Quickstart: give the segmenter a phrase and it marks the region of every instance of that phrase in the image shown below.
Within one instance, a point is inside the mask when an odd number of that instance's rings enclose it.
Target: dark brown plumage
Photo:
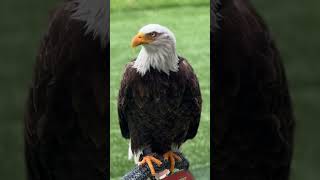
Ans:
[[[131,138],[131,148],[136,154],[139,149],[150,148],[155,153],[162,154],[170,150],[172,144],[180,145],[188,139],[192,139],[196,135],[199,124],[201,111],[201,104],[202,102],[198,80],[191,67],[186,60],[180,57],[178,72],[170,72],[170,76],[152,68],[142,77],[133,66],[133,62],[129,63],[126,67],[121,84],[118,101],[118,109],[120,126],[122,134],[125,138]]]
[[[267,27],[261,18],[247,0],[222,0],[213,13],[219,18],[214,20],[212,24],[215,28],[211,27],[212,50],[214,54],[212,70],[213,79],[213,93],[212,97],[213,107],[213,152],[212,156],[213,162],[212,180],[288,180],[289,178],[293,146],[293,137],[294,119],[290,96],[284,68],[278,51]]]
[[[107,68],[109,43],[104,48],[99,39],[94,39],[92,33],[85,35],[85,23],[70,18],[73,8],[64,4],[53,13],[48,31],[44,37],[41,44],[35,67],[33,82],[30,88],[27,103],[27,108],[25,116],[25,148],[27,179],[32,180],[106,180],[108,168],[107,156],[109,151],[107,147],[107,116],[106,111],[108,109],[107,97],[109,90],[107,87],[108,80]]]

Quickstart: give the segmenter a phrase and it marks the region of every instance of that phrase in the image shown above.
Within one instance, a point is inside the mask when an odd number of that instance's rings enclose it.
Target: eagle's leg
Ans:
[[[152,163],[153,162],[159,166],[160,167],[162,163],[162,162],[151,155],[148,155],[144,156],[142,160],[138,163],[140,166],[146,164],[146,162],[149,167],[152,175],[153,176],[157,175],[156,174],[155,170]]]
[[[167,151],[169,152],[166,152],[163,156],[165,160],[169,160],[170,162],[170,171],[172,174],[175,168],[175,162],[176,160],[181,161],[181,159],[177,154],[172,151]]]

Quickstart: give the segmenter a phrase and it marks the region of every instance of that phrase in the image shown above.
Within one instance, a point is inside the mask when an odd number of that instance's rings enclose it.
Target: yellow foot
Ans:
[[[172,174],[175,168],[175,160],[181,161],[181,158],[176,154],[172,151],[169,151],[167,152],[163,155],[164,159],[169,160],[170,162],[170,171]]]
[[[152,163],[153,162],[159,166],[157,167],[160,167],[162,163],[161,161],[150,155],[146,155],[148,156],[144,156],[142,160],[143,161],[141,161],[137,164],[141,165],[145,165],[143,164],[147,163],[150,169],[152,176],[155,176],[156,174],[154,167]]]

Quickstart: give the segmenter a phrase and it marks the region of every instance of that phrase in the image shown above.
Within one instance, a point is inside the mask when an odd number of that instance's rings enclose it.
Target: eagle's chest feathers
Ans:
[[[180,98],[181,98],[184,91],[184,87],[183,83],[179,79],[177,73],[179,72],[171,73],[169,77],[168,75],[162,72],[160,72],[154,69],[153,68],[143,76],[140,76],[139,80],[135,83],[135,85],[133,89],[133,94],[134,98],[140,99],[143,103],[160,103],[164,101],[169,104],[171,101],[175,101]]]

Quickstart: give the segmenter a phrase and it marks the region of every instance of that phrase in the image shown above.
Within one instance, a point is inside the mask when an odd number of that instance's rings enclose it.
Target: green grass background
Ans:
[[[320,17],[320,0],[280,0],[276,1],[262,0],[253,0],[259,12],[266,20],[274,35],[284,60],[292,94],[297,122],[295,138],[295,150],[292,168],[292,180],[318,180],[320,176],[320,145],[319,141],[320,135],[319,127],[320,123],[320,73],[319,69],[320,65],[319,57],[320,27],[319,21]],[[0,180],[25,180],[23,152],[23,115],[27,86],[30,82],[33,64],[41,36],[46,31],[48,12],[59,0],[32,0],[26,1],[0,0],[0,7],[0,139]],[[129,46],[131,38],[143,23],[141,17],[128,17],[138,9],[141,14],[145,13],[145,21],[153,9],[166,12],[170,10],[173,15],[175,9],[185,10],[182,16],[187,16],[191,19],[198,14],[205,11],[206,7],[199,1],[186,0],[186,6],[176,7],[178,1],[157,0],[159,1],[135,0],[143,3],[143,5],[128,5],[129,0],[116,0],[125,5],[111,6],[113,18],[118,17],[117,21],[130,21],[129,19],[134,18],[136,23],[132,22],[130,27],[124,26],[119,31],[119,35],[123,31],[127,31],[126,37],[118,37],[119,45],[124,44],[122,51],[118,48],[111,49],[119,52],[118,64],[110,67],[120,75],[113,75],[116,79],[113,83],[114,89],[118,87],[123,64],[137,54],[131,52]],[[196,50],[183,41],[185,31],[177,24],[186,20],[176,14],[173,19],[165,23],[176,33],[179,52],[190,60],[198,75],[204,77],[206,73],[197,61],[201,59],[191,53]],[[116,171],[112,172],[114,177],[121,174],[121,170],[130,168],[130,162],[126,162],[127,153],[124,158],[117,153],[111,157],[116,162],[122,160],[128,164]],[[118,141],[110,141],[123,146],[127,152],[126,142],[119,137]],[[200,133],[190,144],[195,143],[204,138],[202,129]],[[198,169],[193,166],[196,174],[208,174],[207,170]],[[190,22],[194,28],[203,28],[196,26],[201,19]],[[117,134],[118,128],[116,124],[117,119],[113,119],[115,129],[111,131]],[[201,162],[193,160],[192,165],[198,166]],[[161,24],[165,19],[156,16]],[[121,11],[125,11],[129,15],[121,15]],[[117,28],[117,24],[113,24],[110,28]],[[118,36],[117,34],[111,34],[112,38]],[[202,77],[200,83],[204,86]],[[191,153],[199,148],[195,147]],[[191,42],[197,43],[198,39]],[[193,159],[192,155],[186,154]],[[180,15],[182,12],[175,12]],[[188,149],[184,148],[187,154]],[[192,17],[188,13],[192,13]],[[114,103],[115,99],[111,99]]]
[[[199,6],[203,5],[208,6],[209,4],[209,0],[110,0],[111,4],[110,8],[112,12],[119,11],[125,12],[124,10],[128,11],[135,10],[155,9],[156,11],[160,8],[176,7],[183,6]]]
[[[117,4],[118,1],[111,1],[110,47],[111,57],[110,106],[111,117],[110,126],[110,132],[111,150],[110,154],[111,160],[110,162],[111,166],[110,173],[112,178],[117,179],[132,169],[134,165],[133,161],[128,161],[128,141],[122,138],[118,122],[117,109],[117,98],[119,87],[124,65],[134,58],[140,50],[140,48],[133,51],[130,47],[131,39],[138,31],[143,26],[150,23],[158,23],[168,27],[175,34],[177,41],[177,50],[180,55],[188,59],[195,71],[199,79],[203,100],[203,108],[199,130],[196,138],[184,144],[182,150],[190,161],[191,167],[191,171],[194,172],[197,179],[209,179],[210,153],[210,115],[209,113],[210,105],[209,99],[210,91],[210,28],[209,1],[204,0],[208,3],[204,6],[202,1],[194,1],[192,6],[183,6],[183,1],[179,1],[180,5],[168,6],[162,6],[165,1],[153,2],[157,8],[153,8],[143,2],[150,2],[148,1],[137,1],[137,6],[148,6],[145,8],[132,9],[124,11],[123,9],[130,6],[122,3]],[[113,7],[119,7],[119,10]],[[159,2],[160,6],[156,6]],[[118,4],[121,4],[121,9]],[[189,3],[192,1],[185,1]]]

